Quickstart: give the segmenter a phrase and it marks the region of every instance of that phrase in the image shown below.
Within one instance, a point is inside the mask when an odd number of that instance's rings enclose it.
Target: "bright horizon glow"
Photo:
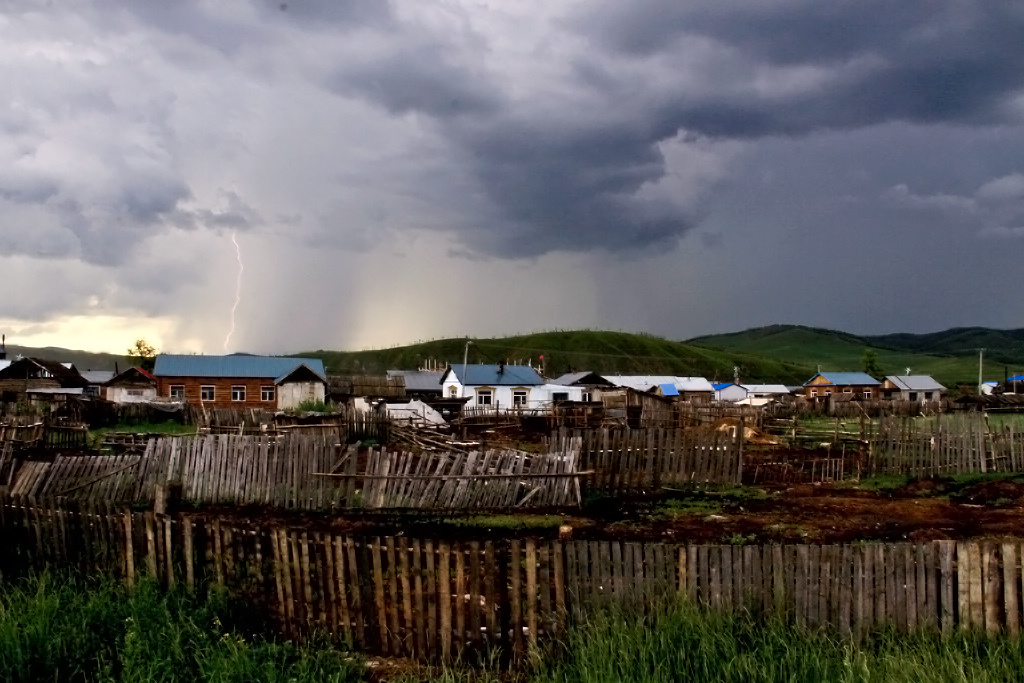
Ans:
[[[174,337],[175,322],[166,318],[145,318],[111,315],[81,315],[77,316],[65,316],[44,322],[35,322],[0,318],[0,333],[4,334],[8,345],[37,348],[54,347],[87,352],[122,355],[141,337],[157,348],[159,352],[164,352],[162,341]],[[199,351],[198,340],[184,340],[184,352]]]

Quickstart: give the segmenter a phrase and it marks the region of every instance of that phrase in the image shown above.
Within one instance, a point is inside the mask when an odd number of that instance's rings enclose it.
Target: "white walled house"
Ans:
[[[466,408],[499,411],[519,410],[540,411],[549,410],[552,402],[582,400],[582,388],[551,384],[547,384],[534,369],[528,366],[499,364],[491,365],[455,365],[448,368],[441,377],[442,394],[444,398],[456,399],[469,397]]]
[[[143,403],[155,401],[157,397],[157,378],[140,367],[132,367],[112,378],[104,384],[104,398],[115,403]]]
[[[715,393],[715,400],[721,402],[728,402],[732,403],[744,400],[748,397],[748,391],[744,386],[731,382],[726,383],[721,383],[713,385]]]

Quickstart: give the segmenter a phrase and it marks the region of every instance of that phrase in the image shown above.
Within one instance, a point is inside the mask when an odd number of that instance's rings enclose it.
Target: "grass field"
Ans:
[[[438,671],[404,662],[384,678],[385,665],[372,674],[364,662],[322,639],[303,645],[271,640],[250,612],[217,594],[202,599],[179,592],[163,592],[147,581],[130,591],[110,580],[77,578],[66,574],[44,573],[13,583],[0,583],[0,680],[21,683],[38,681],[125,682],[145,681],[274,682],[391,680],[396,681],[575,683],[701,681],[861,681],[929,683],[943,681],[1018,681],[1024,668],[1024,640],[960,631],[945,637],[931,631],[904,635],[885,629],[856,644],[823,633],[748,614],[710,613],[685,604],[667,604],[659,609],[607,608],[544,653],[533,653],[528,668],[514,672],[496,665],[481,669],[451,668]]]
[[[178,592],[164,593],[145,580],[131,592],[111,580],[78,578],[67,574],[45,573],[13,583],[0,583],[0,680],[11,683],[32,683],[40,681],[81,682],[249,682],[341,682],[363,680],[363,664],[333,647],[299,646],[266,638],[258,618],[218,594],[201,599]]]

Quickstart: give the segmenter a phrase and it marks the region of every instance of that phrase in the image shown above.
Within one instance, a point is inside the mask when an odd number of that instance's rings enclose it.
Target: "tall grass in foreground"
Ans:
[[[638,616],[612,610],[605,612],[570,633],[561,660],[544,666],[532,680],[538,683],[577,682],[594,683],[628,681],[643,683],[682,681],[862,681],[927,683],[931,681],[1020,681],[1024,675],[1024,648],[1020,639],[1005,637],[992,638],[961,632],[945,638],[936,632],[898,633],[886,630],[856,644],[773,620],[766,621],[749,616],[706,612],[687,605],[677,605],[652,615]]]
[[[167,592],[146,580],[131,591],[111,579],[85,579],[65,574],[42,573],[11,584],[0,584],[0,680],[14,683],[34,681],[111,682],[173,681],[247,682],[322,681],[337,682],[362,680],[363,668],[333,648],[302,647],[265,639],[260,632],[245,627],[248,615],[218,594],[200,598],[178,591]]]

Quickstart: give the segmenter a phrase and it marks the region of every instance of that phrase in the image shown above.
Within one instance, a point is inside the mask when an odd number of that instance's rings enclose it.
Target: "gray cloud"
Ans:
[[[92,307],[179,318],[186,337],[220,342],[235,290],[235,252],[229,237],[237,232],[246,264],[240,313],[253,316],[236,337],[283,345],[306,324],[305,340],[382,329],[381,319],[405,284],[410,324],[391,314],[388,329],[435,325],[412,335],[563,325],[557,306],[572,310],[581,325],[642,328],[674,336],[782,320],[833,325],[938,324],[948,313],[907,262],[928,263],[966,284],[992,260],[1009,272],[1024,222],[1021,131],[1024,106],[1024,10],[1017,2],[885,2],[593,0],[568,6],[532,0],[513,3],[270,1],[231,3],[98,0],[63,9],[42,2],[1,5],[0,53],[9,105],[0,110],[0,261],[26,278],[38,264],[33,303],[0,303],[0,317],[42,308],[70,311],[84,300],[48,288],[88,279]],[[460,296],[439,318],[422,305],[423,282]],[[978,311],[978,285],[943,294],[966,322]],[[989,322],[1011,319],[1024,305],[989,292]],[[837,254],[870,267],[870,274],[827,267]],[[517,299],[526,278],[531,298],[551,300],[533,319],[532,306]],[[73,269],[75,277],[51,278],[50,268]],[[319,311],[306,323],[297,299]],[[827,296],[830,286],[852,296]],[[279,310],[295,318],[282,327]]]
[[[356,92],[396,114],[414,111],[431,117],[458,154],[457,163],[470,165],[501,221],[487,228],[466,227],[460,231],[467,245],[498,256],[532,256],[554,250],[627,249],[671,244],[695,225],[702,208],[692,202],[657,202],[643,197],[642,188],[667,177],[661,145],[679,135],[747,140],[776,135],[801,135],[824,129],[853,129],[898,120],[927,124],[960,122],[978,125],[1011,120],[1006,103],[1024,91],[1024,13],[1012,3],[832,3],[796,2],[723,4],[716,2],[674,3],[649,0],[640,3],[592,2],[563,24],[588,41],[570,54],[573,66],[550,87],[525,100],[499,75],[459,65],[460,43],[410,50],[397,46],[367,63],[344,67],[336,76],[347,92]],[[542,66],[525,64],[523,79]]]

